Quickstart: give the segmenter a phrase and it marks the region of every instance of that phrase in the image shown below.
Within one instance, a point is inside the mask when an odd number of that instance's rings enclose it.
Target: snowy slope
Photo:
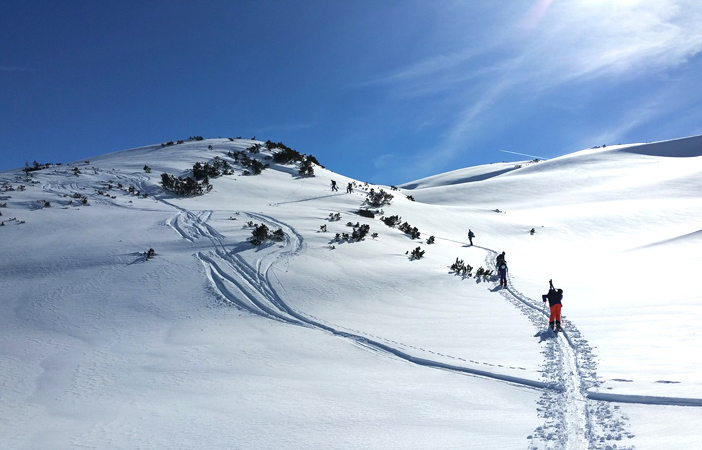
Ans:
[[[695,448],[702,420],[698,323],[702,308],[693,280],[700,267],[702,189],[702,137],[660,143],[587,150],[547,161],[489,165],[460,170],[403,185],[399,191],[368,185],[315,166],[315,177],[299,177],[296,166],[273,164],[258,176],[244,176],[236,164],[235,174],[211,179],[211,193],[184,199],[164,191],[159,185],[161,172],[185,177],[194,163],[219,157],[235,164],[226,152],[247,150],[255,141],[218,139],[142,147],[39,170],[28,181],[20,170],[0,173],[0,210],[5,226],[0,227],[0,387],[0,448],[479,448],[484,449],[571,448]],[[417,241],[378,220],[358,216],[370,189],[383,189],[395,195],[391,204],[382,207],[386,216],[397,215],[422,232]],[[509,288],[501,291],[494,279],[460,278],[447,269],[458,256],[475,268],[488,266],[504,250],[510,267]],[[547,291],[549,277],[564,290],[565,333],[557,337],[545,331],[541,295]],[[283,231],[285,240],[253,247],[249,221]],[[353,231],[346,222],[366,224],[379,236],[358,242],[338,241],[334,235]],[[406,253],[420,245],[425,257],[412,261]],[[476,233],[473,247],[464,244],[468,227]],[[348,182],[356,182],[353,194],[343,192]],[[332,178],[340,185],[340,193],[329,190]],[[157,252],[151,260],[142,255],[149,247]],[[329,221],[332,213],[341,213],[341,221]]]

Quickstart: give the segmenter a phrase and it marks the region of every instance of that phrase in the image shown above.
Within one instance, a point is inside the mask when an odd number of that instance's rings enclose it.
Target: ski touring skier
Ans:
[[[472,240],[475,236],[471,229],[469,229],[468,234],[468,239],[470,243],[470,246],[474,245]]]
[[[500,280],[500,287],[505,288],[507,288],[507,279],[506,277],[508,269],[507,266],[506,261],[503,259],[501,263],[499,263],[498,268],[498,272]]]
[[[499,267],[501,263],[506,262],[505,257],[505,253],[504,251],[496,257],[496,267],[499,271]]]
[[[338,187],[335,180],[331,180],[331,190],[334,192],[338,191]]]
[[[542,295],[543,302],[549,301],[550,308],[549,327],[556,332],[562,331],[561,324],[561,314],[563,290],[554,288],[552,280],[549,280],[549,293]]]

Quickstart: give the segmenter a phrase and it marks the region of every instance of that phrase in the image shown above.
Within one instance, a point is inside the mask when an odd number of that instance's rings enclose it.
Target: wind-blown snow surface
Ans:
[[[34,172],[30,182],[20,170],[0,173],[0,273],[0,449],[232,448],[341,449],[452,448],[501,449],[691,449],[702,441],[702,385],[699,381],[702,307],[696,279],[702,265],[702,137],[660,143],[587,150],[548,161],[474,167],[406,184],[398,191],[358,183],[354,193],[344,193],[348,178],[315,166],[315,178],[299,178],[296,167],[273,164],[259,176],[233,175],[212,179],[213,191],[201,197],[179,198],[164,192],[159,185],[161,172],[185,176],[195,162],[227,157],[227,151],[246,150],[254,141],[217,139],[135,149]],[[397,215],[423,233],[418,241],[374,219],[357,216],[371,188],[390,191],[395,199],[382,208],[386,216]],[[500,290],[495,279],[461,278],[447,268],[458,256],[475,268],[489,267],[502,250],[509,264],[509,288]],[[541,295],[547,291],[549,277],[564,290],[564,334],[546,333]],[[249,221],[284,231],[285,240],[253,248]],[[379,236],[358,242],[337,242],[334,235],[353,231],[346,222],[366,224]],[[426,251],[424,258],[411,261],[406,253],[419,246]],[[475,246],[465,245],[468,227],[476,233]],[[329,190],[331,178],[340,185],[340,193]],[[151,260],[142,255],[149,247],[157,252]],[[329,214],[339,212],[343,219],[330,222]],[[87,206],[73,195],[88,197]]]

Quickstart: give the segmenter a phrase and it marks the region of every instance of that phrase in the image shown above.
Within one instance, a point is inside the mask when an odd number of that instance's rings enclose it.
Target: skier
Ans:
[[[335,180],[331,180],[331,190],[334,192],[338,191],[338,188]]]
[[[468,238],[471,246],[473,245],[473,241],[472,240],[475,236],[471,229],[469,229],[468,234]]]
[[[353,186],[351,182],[349,182],[347,186],[347,193],[353,193]]]
[[[563,330],[561,328],[561,314],[563,290],[554,288],[552,280],[549,280],[550,288],[547,294],[542,295],[542,299],[545,303],[548,300],[550,307],[549,327],[556,332]]]
[[[499,271],[499,268],[500,264],[506,262],[505,257],[505,253],[504,251],[496,257],[496,267]]]
[[[508,269],[506,263],[503,258],[503,260],[498,266],[498,272],[500,280],[500,287],[505,288],[507,288],[507,280],[506,276]]]

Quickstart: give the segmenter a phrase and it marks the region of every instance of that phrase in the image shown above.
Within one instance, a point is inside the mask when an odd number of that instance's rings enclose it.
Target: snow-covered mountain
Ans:
[[[281,148],[267,149],[261,142],[237,139],[189,140],[179,144],[137,148],[62,165],[45,164],[0,174],[0,449],[148,448],[191,449],[328,449],[692,449],[702,443],[702,358],[699,354],[702,301],[697,285],[702,257],[702,136],[671,141],[590,149],[546,161],[495,164],[458,170],[393,187],[370,185],[313,165],[314,177],[299,175],[299,162],[277,163],[272,158]],[[191,177],[194,163],[228,162],[234,173],[210,178],[210,192],[184,198],[162,189],[162,173]],[[541,299],[550,279],[563,290],[564,333],[553,335]],[[509,267],[508,287],[501,290],[494,276],[476,277],[479,268],[494,270],[494,257],[504,250]],[[256,246],[249,241],[262,224],[280,236]],[[421,235],[416,239],[381,220],[394,216]],[[472,276],[457,275],[448,268],[458,258],[473,267]],[[258,175],[243,175],[252,159],[270,165]],[[393,197],[389,203],[372,207],[368,202],[381,190]],[[476,234],[473,247],[467,243],[468,228]],[[375,212],[374,218],[359,215],[359,209]],[[368,230],[362,241],[352,234]]]

